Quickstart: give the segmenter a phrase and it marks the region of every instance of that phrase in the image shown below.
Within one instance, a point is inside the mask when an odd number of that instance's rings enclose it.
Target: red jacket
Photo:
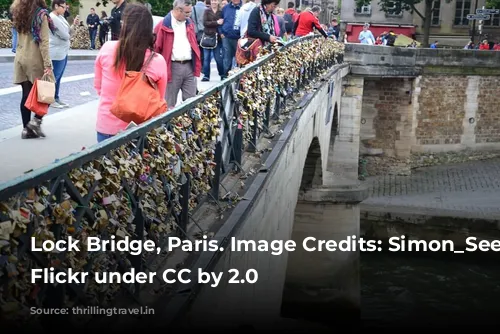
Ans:
[[[172,52],[174,39],[174,32],[172,28],[171,19],[172,21],[171,12],[165,16],[164,20],[155,26],[154,31],[156,34],[155,51],[163,56],[167,65],[168,83],[172,81],[171,63]],[[189,17],[186,21],[186,30],[188,39],[192,48],[192,59],[194,76],[199,77],[201,73],[201,61],[200,50],[197,42],[193,20],[189,19]]]
[[[500,51],[500,43],[496,44],[495,45],[494,47],[493,50],[498,51]]]
[[[300,13],[296,23],[295,24],[296,29],[295,30],[294,35],[298,37],[304,36],[309,34],[313,31],[315,27],[324,37],[328,37],[326,33],[321,26],[317,17],[310,11],[306,11],[301,13]]]
[[[490,50],[490,48],[489,44],[481,43],[479,49],[480,50]]]
[[[293,22],[294,24],[297,20],[299,15],[294,8],[288,8],[285,12],[286,14],[290,14],[292,16]]]

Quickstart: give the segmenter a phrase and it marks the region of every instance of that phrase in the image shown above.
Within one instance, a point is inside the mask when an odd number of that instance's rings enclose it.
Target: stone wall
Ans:
[[[474,76],[433,74],[420,76],[413,79],[393,78],[365,78],[361,125],[361,154],[367,162],[368,175],[386,173],[408,175],[412,168],[442,163],[457,162],[480,159],[496,156],[500,148],[500,76]]]

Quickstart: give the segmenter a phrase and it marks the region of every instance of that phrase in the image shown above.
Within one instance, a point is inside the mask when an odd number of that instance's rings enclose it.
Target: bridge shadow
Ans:
[[[288,253],[286,275],[282,298],[281,313],[282,317],[318,322],[328,326],[336,326],[340,323],[344,323],[350,327],[360,319],[359,303],[359,252],[345,252],[326,250],[324,245],[320,246],[321,240],[327,240],[330,245],[346,239],[347,236],[357,235],[359,221],[353,213],[352,209],[343,205],[308,199],[304,194],[314,189],[324,188],[324,177],[320,142],[315,136],[310,144],[304,165],[298,199],[296,204],[291,239],[295,241],[297,247],[295,251]],[[333,150],[334,143],[338,132],[339,121],[337,104],[332,118],[329,150]],[[332,151],[327,153],[327,160],[331,155]],[[324,247],[320,251],[318,247]]]

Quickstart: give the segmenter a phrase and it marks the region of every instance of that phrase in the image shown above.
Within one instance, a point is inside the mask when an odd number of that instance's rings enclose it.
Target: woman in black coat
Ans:
[[[274,43],[278,42],[279,30],[279,23],[277,17],[273,13],[279,3],[279,0],[262,0],[261,5],[260,5],[253,9],[249,16],[247,34],[249,38],[259,38],[263,44]]]

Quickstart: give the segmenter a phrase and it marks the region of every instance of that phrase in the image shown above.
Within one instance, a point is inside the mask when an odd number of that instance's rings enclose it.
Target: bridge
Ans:
[[[377,167],[393,173],[410,173],[409,156],[416,152],[496,147],[500,141],[498,126],[499,53],[463,50],[419,50],[343,44],[306,36],[266,55],[221,83],[164,115],[57,162],[0,185],[1,250],[7,275],[1,276],[3,293],[16,317],[32,305],[47,307],[88,306],[113,307],[150,307],[155,314],[115,318],[102,315],[88,316],[77,326],[91,330],[109,326],[115,328],[143,326],[162,328],[185,327],[214,328],[246,326],[266,329],[284,314],[311,310],[349,321],[360,315],[359,252],[317,251],[318,247],[332,250],[334,241],[359,238],[360,204],[369,194],[360,182],[359,154],[374,157]],[[30,239],[34,236],[38,246],[45,240],[64,240],[71,236],[86,244],[88,238],[150,240],[159,248],[138,255],[122,251],[40,253],[33,250]],[[26,269],[54,267],[56,273],[70,269],[89,273],[90,281],[55,285],[30,282]],[[123,273],[131,270],[157,274],[150,283],[118,283],[99,285],[92,278],[95,272],[115,271]],[[191,269],[190,283],[166,283],[162,276],[166,269]],[[204,251],[172,247],[174,237],[185,242],[217,241],[217,247]],[[260,242],[259,251],[231,249],[233,239]],[[49,326],[75,326],[76,317],[45,317]],[[216,287],[213,276],[209,284],[199,284],[199,271],[224,274]]]

